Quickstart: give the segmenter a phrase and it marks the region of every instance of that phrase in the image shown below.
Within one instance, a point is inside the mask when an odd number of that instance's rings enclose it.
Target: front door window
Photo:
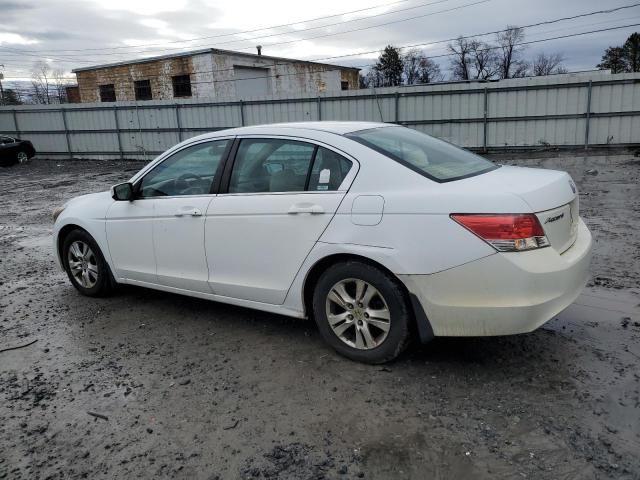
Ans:
[[[179,151],[165,160],[144,176],[139,186],[138,196],[142,198],[148,198],[168,196],[203,195],[211,193],[214,181],[219,169],[220,164],[230,140],[218,140],[220,141],[207,142],[194,145]]]

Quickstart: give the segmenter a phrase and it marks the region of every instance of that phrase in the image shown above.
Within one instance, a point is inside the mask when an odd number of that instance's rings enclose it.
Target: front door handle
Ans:
[[[303,213],[310,214],[324,214],[324,209],[319,205],[315,204],[303,203],[295,204],[288,209],[288,214],[305,214]]]
[[[202,213],[200,209],[192,207],[187,207],[185,208],[180,210],[174,214],[174,215],[178,217],[187,216],[197,217],[202,216]]]

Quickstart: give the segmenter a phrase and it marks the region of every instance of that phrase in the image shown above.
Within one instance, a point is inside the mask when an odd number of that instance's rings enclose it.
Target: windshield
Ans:
[[[495,164],[477,155],[448,143],[411,129],[397,126],[390,126],[358,131],[347,134],[347,136],[395,160],[413,170],[433,180],[440,182],[446,182],[476,175],[498,168]]]

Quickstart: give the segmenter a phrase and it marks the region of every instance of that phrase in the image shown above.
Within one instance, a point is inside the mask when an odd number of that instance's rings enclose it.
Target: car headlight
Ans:
[[[66,206],[67,205],[60,207],[56,207],[52,212],[53,221],[55,222],[59,216],[64,210]]]

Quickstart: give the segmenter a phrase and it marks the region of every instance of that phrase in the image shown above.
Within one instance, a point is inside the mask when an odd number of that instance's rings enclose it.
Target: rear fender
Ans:
[[[335,255],[348,255],[359,256],[375,262],[381,265],[391,272],[397,271],[399,267],[396,258],[398,252],[388,248],[373,247],[364,245],[342,244],[332,244],[321,242],[317,242],[303,263],[296,276],[287,294],[283,306],[297,311],[304,315],[305,310],[304,297],[304,288],[308,275],[311,270],[317,263],[326,258]]]

